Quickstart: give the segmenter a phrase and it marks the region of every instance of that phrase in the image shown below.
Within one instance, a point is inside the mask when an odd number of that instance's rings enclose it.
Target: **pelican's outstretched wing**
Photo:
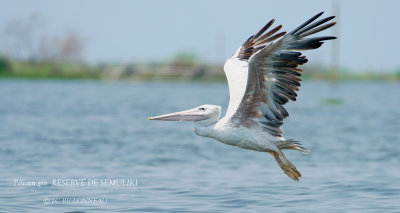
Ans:
[[[322,11],[304,23],[288,34],[284,32],[280,33],[276,33],[281,27],[281,25],[265,33],[264,32],[272,25],[273,19],[255,35],[250,37],[235,54],[234,56],[229,59],[225,65],[225,72],[227,76],[231,98],[226,116],[230,117],[232,123],[246,126],[259,125],[266,131],[272,135],[281,137],[283,133],[281,126],[283,123],[283,119],[289,115],[283,105],[290,100],[295,101],[300,83],[301,69],[296,67],[305,63],[308,60],[297,51],[315,49],[321,46],[324,40],[336,39],[329,36],[308,38],[308,36],[326,29],[334,25],[335,22],[324,24],[334,18],[334,16],[329,17],[313,22],[322,15]]]

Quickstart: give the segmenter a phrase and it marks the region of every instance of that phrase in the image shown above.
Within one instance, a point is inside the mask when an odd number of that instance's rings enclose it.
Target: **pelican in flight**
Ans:
[[[283,106],[290,100],[295,101],[300,85],[301,69],[297,68],[308,61],[300,51],[320,48],[325,40],[337,39],[331,36],[310,37],[310,36],[333,26],[337,22],[329,22],[334,16],[327,17],[316,21],[323,13],[323,11],[308,20],[289,33],[283,32],[277,32],[282,28],[282,24],[271,29],[274,19],[268,22],[259,32],[247,39],[225,63],[224,68],[229,87],[230,98],[226,115],[220,120],[221,106],[211,105],[204,105],[188,110],[149,118],[149,120],[178,121],[194,121],[193,131],[200,136],[213,138],[225,144],[235,146],[246,149],[269,153],[273,156],[284,173],[297,182],[301,175],[294,165],[286,157],[282,151],[284,149],[290,149],[308,153],[308,149],[302,146],[299,142],[292,139],[284,139],[281,127],[285,118],[289,116],[288,112]]]

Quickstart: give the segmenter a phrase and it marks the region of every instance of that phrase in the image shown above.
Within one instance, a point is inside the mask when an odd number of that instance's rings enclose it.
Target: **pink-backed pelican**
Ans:
[[[282,24],[268,31],[275,19],[268,22],[259,32],[247,39],[239,49],[225,62],[224,69],[229,87],[230,98],[226,115],[220,120],[221,106],[211,105],[203,105],[189,110],[148,118],[152,120],[177,121],[194,121],[194,132],[200,136],[213,138],[223,143],[241,148],[270,153],[275,159],[283,171],[291,178],[297,181],[301,175],[294,165],[285,156],[281,149],[294,149],[308,154],[308,150],[297,141],[284,139],[282,130],[283,120],[290,115],[283,106],[290,100],[295,101],[300,85],[301,70],[297,66],[306,63],[307,59],[298,51],[316,49],[322,45],[325,40],[337,39],[331,36],[309,37],[311,35],[332,27],[337,22],[329,22],[334,16],[327,17],[316,21],[323,13],[323,11],[308,20],[289,33],[283,32],[277,32],[282,28]]]

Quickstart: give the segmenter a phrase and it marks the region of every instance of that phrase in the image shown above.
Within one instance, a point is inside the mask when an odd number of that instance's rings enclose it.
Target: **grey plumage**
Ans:
[[[298,50],[304,50],[315,49],[321,46],[325,40],[335,39],[337,37],[327,36],[305,38],[308,36],[326,29],[334,25],[335,22],[324,24],[333,19],[334,15],[315,22],[324,12],[321,12],[311,18],[289,33],[282,32],[278,33],[282,26],[280,25],[267,32],[267,29],[273,25],[274,20],[269,21],[258,33],[250,37],[242,46],[237,56],[241,60],[247,60],[249,64],[248,81],[243,99],[232,119],[239,120],[242,124],[252,125],[254,121],[270,134],[276,136],[281,137],[283,133],[281,128],[283,121],[289,114],[283,106],[290,100],[295,101],[297,96],[296,92],[300,86],[301,69],[296,68],[308,61]],[[253,122],[248,122],[250,118]]]

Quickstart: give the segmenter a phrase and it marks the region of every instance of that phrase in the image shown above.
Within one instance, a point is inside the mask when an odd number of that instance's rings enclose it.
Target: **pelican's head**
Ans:
[[[188,110],[172,113],[154,117],[149,117],[149,120],[153,120],[174,121],[193,121],[203,126],[207,126],[216,123],[219,119],[221,112],[221,107],[216,105],[201,105],[201,106]]]

